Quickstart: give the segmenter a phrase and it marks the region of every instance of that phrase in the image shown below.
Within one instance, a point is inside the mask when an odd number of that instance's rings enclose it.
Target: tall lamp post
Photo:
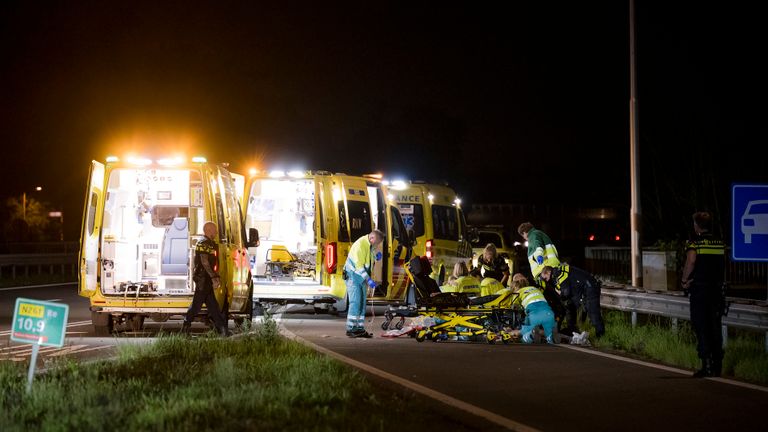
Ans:
[[[25,190],[22,195],[22,207],[23,219],[26,224],[26,216],[27,198],[27,194]],[[35,191],[39,192],[43,190],[41,186],[36,186]]]
[[[637,102],[636,62],[635,49],[635,0],[629,0],[630,54],[630,84],[631,88],[630,101],[630,154],[631,196],[631,216],[630,220],[631,234],[631,260],[632,286],[639,287],[643,286],[641,249],[642,216],[640,196],[639,153],[639,142]]]

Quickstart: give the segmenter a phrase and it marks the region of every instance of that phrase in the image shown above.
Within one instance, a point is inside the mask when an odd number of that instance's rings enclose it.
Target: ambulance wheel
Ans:
[[[404,326],[405,318],[403,317],[401,317],[399,321],[395,324],[395,328],[398,330],[402,330],[402,329]]]
[[[421,330],[416,334],[416,338],[417,342],[422,342],[426,339],[427,333],[425,330]]]
[[[94,332],[96,336],[110,336],[114,329],[114,322],[113,318],[110,314],[106,313],[95,312],[91,312],[93,326],[94,328]]]
[[[143,315],[133,314],[127,321],[128,327],[132,332],[136,332],[141,331],[144,327],[144,322],[145,318]]]
[[[387,331],[389,328],[391,321],[392,320],[386,320],[382,323],[381,328],[382,330]]]
[[[252,303],[252,312],[253,316],[263,316],[264,314],[264,308],[262,304],[256,300],[255,299]]]

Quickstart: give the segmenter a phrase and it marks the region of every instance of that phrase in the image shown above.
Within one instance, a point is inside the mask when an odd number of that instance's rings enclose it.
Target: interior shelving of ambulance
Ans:
[[[248,192],[245,226],[249,229],[257,229],[259,234],[259,247],[252,268],[255,283],[319,284],[319,278],[317,271],[317,253],[318,249],[315,233],[315,181],[310,177],[305,177],[305,172],[291,172],[287,174],[281,172],[273,171],[269,177],[254,180]]]
[[[137,166],[117,166],[110,170],[106,183],[101,252],[102,258],[102,291],[104,295],[145,297],[150,296],[188,296],[192,294],[189,265],[192,260],[193,243],[203,239],[202,226],[205,222],[202,173],[198,167],[155,165],[148,162]]]

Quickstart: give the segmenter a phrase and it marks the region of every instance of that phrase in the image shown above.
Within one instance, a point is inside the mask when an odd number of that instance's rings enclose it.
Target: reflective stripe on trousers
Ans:
[[[346,331],[364,329],[365,310],[367,291],[367,287],[363,279],[355,273],[348,274],[346,283],[348,298],[348,306],[346,326]]]

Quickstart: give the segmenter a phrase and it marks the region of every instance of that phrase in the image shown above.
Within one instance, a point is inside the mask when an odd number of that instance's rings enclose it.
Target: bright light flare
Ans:
[[[273,170],[269,172],[269,177],[274,178],[276,178],[285,177],[286,173],[284,171],[278,170]]]
[[[37,191],[41,191],[42,189],[42,187],[40,186],[38,186],[34,189]]]
[[[192,158],[192,162],[195,163],[206,163],[207,161],[207,159],[205,157],[201,156],[195,156]]]
[[[304,171],[297,170],[293,170],[287,173],[289,177],[294,178],[303,178],[306,176],[305,175]]]
[[[169,158],[164,158],[157,160],[157,164],[164,166],[173,166],[180,165],[184,163],[184,159],[182,157],[178,156],[177,157]]]
[[[140,166],[146,166],[151,164],[152,162],[150,159],[131,156],[125,159],[130,164]]]
[[[393,180],[391,183],[391,187],[396,190],[403,190],[407,188],[407,183],[403,180]]]
[[[113,156],[111,155],[106,157],[106,162],[109,163],[114,163],[119,161],[119,159],[117,156]]]

